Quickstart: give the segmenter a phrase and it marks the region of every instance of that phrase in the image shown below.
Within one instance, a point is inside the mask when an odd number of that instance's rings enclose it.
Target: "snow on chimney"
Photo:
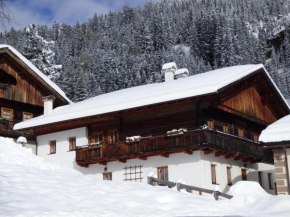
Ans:
[[[52,113],[53,109],[53,103],[55,99],[56,98],[52,95],[44,97],[43,96],[44,108],[44,115],[48,115]]]
[[[174,81],[174,78],[175,72],[177,69],[176,63],[175,62],[171,62],[169,63],[165,63],[162,67],[162,74],[164,74],[165,78],[165,82]]]
[[[189,76],[189,72],[187,68],[184,68],[176,70],[175,75],[174,74],[175,79],[184,78]]]

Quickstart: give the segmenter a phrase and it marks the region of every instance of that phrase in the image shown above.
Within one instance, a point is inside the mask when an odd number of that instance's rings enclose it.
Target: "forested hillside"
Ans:
[[[290,0],[165,0],[156,3],[148,2],[142,9],[125,6],[120,12],[112,12],[106,15],[96,15],[85,23],[78,23],[72,26],[55,22],[52,27],[31,25],[23,30],[17,30],[13,29],[0,35],[0,42],[11,45],[20,51],[62,88],[73,101],[77,101],[100,94],[143,84],[162,81],[160,70],[163,62],[175,61],[179,67],[185,67],[189,69],[191,75],[208,71],[212,69],[241,64],[254,64],[261,63],[265,64],[271,75],[286,97],[290,97],[290,21]],[[282,30],[285,36],[274,49],[272,45],[272,39],[278,36]]]

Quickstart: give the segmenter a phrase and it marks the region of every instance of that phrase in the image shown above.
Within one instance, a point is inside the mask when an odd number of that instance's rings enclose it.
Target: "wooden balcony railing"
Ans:
[[[131,143],[121,142],[114,144],[106,144],[99,146],[90,146],[78,147],[76,151],[76,163],[81,166],[86,166],[97,163],[104,164],[111,161],[119,161],[123,162],[129,159],[137,158],[145,160],[147,157],[159,155],[166,157],[170,154],[175,153],[184,152],[190,154],[195,150],[204,150],[206,154],[215,151],[216,156],[225,155],[226,158],[234,157],[236,160],[253,161],[257,162],[266,161],[271,162],[272,156],[270,151],[263,149],[260,144],[253,141],[241,138],[228,134],[208,129],[203,129],[199,130],[193,130],[177,136],[170,136],[164,135],[142,139],[138,142]]]
[[[0,118],[0,136],[4,136],[15,137],[23,135],[28,137],[29,138],[34,135],[29,131],[30,130],[21,132],[19,131],[13,131],[13,129],[14,125],[22,121],[18,120],[14,120],[16,119],[11,120],[2,118]]]

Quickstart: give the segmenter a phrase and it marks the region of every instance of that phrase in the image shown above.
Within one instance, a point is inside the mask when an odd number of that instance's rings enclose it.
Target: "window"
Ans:
[[[242,169],[241,171],[242,175],[242,179],[243,181],[247,181],[247,173],[246,169]]]
[[[258,172],[258,178],[260,186],[263,187],[263,173],[259,171]]]
[[[228,185],[232,185],[232,181],[231,172],[231,167],[227,167],[227,175]]]
[[[99,132],[95,134],[94,137],[94,142],[97,143],[102,143],[103,141],[103,133],[101,132]]]
[[[214,120],[212,119],[208,119],[207,122],[207,126],[211,129],[215,129],[215,127]]]
[[[69,140],[69,151],[72,151],[76,149],[76,137],[70,137]]]
[[[229,133],[229,124],[222,123],[224,124],[222,124],[223,130],[223,132],[228,133]]]
[[[253,138],[254,142],[259,142],[259,134],[255,133],[253,133]]]
[[[116,143],[118,140],[118,131],[116,130],[110,130],[109,133],[109,143]]]
[[[103,180],[112,180],[112,173],[110,172],[106,172],[108,173],[103,173]]]
[[[24,112],[23,113],[23,121],[25,121],[33,118],[33,114],[32,113]]]
[[[268,173],[268,177],[269,189],[273,189],[272,180],[272,174],[270,173]]]
[[[166,166],[162,167],[158,167],[157,170],[158,179],[164,180],[168,181],[169,178],[168,173],[168,167]]]
[[[238,136],[244,138],[245,136],[245,129],[241,127],[238,127]]]
[[[216,165],[211,165],[211,172],[212,184],[216,184]]]
[[[1,110],[1,117],[4,119],[10,120],[13,119],[13,109],[5,108],[2,107]]]
[[[55,154],[56,152],[56,141],[54,140],[55,141],[50,141],[50,154]]]
[[[141,182],[143,178],[142,177],[142,167],[141,165],[139,166],[135,166],[125,167],[124,170],[125,170],[124,177],[124,181],[135,181],[135,182],[139,181]]]

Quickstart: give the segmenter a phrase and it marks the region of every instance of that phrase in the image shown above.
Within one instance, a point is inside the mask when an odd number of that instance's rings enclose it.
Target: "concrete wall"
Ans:
[[[232,159],[227,159],[223,156],[217,157],[213,154],[205,155],[203,151],[196,151],[191,155],[183,153],[172,154],[167,158],[159,156],[149,157],[145,160],[136,159],[128,160],[124,163],[118,162],[109,162],[106,166],[97,164],[89,165],[88,168],[79,167],[75,162],[75,151],[68,152],[69,148],[68,138],[71,137],[76,136],[76,145],[80,146],[88,144],[87,136],[87,132],[86,128],[80,128],[76,129],[70,130],[40,136],[37,138],[38,146],[38,155],[51,162],[58,163],[75,169],[84,174],[90,174],[95,175],[98,179],[103,179],[103,172],[112,172],[112,179],[118,181],[123,181],[125,178],[125,167],[129,167],[142,166],[142,182],[147,183],[147,175],[152,171],[157,177],[157,167],[168,166],[169,180],[176,182],[181,179],[187,184],[210,189],[214,189],[215,185],[212,184],[211,173],[211,164],[216,164],[217,182],[220,186],[221,191],[226,192],[229,188],[227,181],[227,166],[232,167],[232,180],[233,184],[241,180],[241,168],[244,168],[245,163],[240,160],[236,161]],[[248,180],[254,181],[258,181],[258,171],[263,171],[263,186],[267,192],[274,194],[274,190],[269,189],[267,174],[272,172],[273,180],[272,184],[274,187],[275,174],[273,165],[261,164],[255,164],[247,163],[246,167],[247,171]],[[56,154],[49,155],[49,141],[56,140]]]
[[[36,149],[37,149],[36,145],[36,141],[28,140],[27,141],[27,145],[26,143],[25,147],[32,150],[32,154],[33,152],[36,156]]]
[[[44,159],[54,163],[58,163],[62,165],[67,166],[71,168],[76,168],[75,157],[75,151],[69,151],[69,137],[76,137],[76,146],[80,146],[87,145],[88,143],[87,134],[87,130],[86,126],[81,128],[73,129],[55,133],[48,134],[40,136],[37,137],[37,155],[44,158]],[[56,153],[54,154],[48,154],[50,153],[50,149],[49,142],[53,140],[56,140]]]

